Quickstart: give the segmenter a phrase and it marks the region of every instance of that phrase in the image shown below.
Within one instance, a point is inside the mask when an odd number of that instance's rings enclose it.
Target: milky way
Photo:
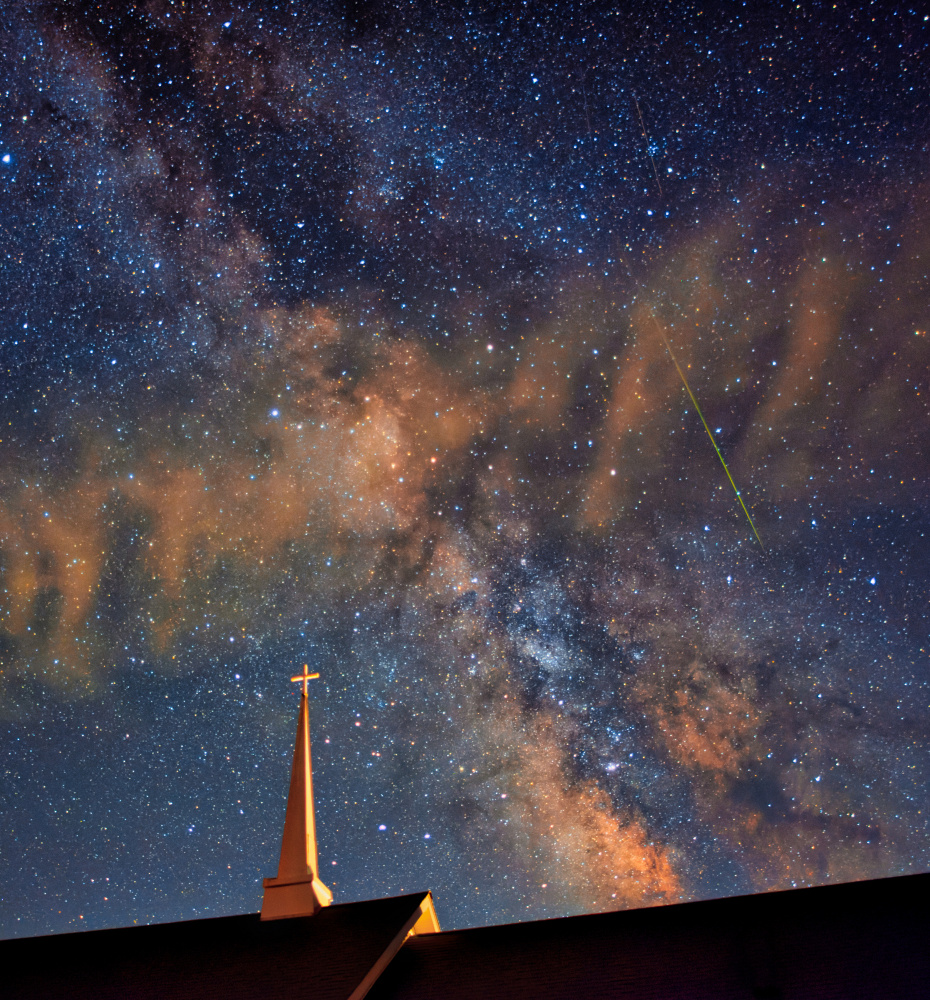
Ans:
[[[151,3],[19,4],[2,15],[0,430],[0,933],[7,936],[255,911],[277,860],[298,696],[287,678],[304,662],[320,672],[311,711],[322,875],[340,901],[432,888],[445,927],[662,903],[928,870],[930,461],[928,18],[901,7],[802,4],[768,11],[658,4],[633,14],[606,4]],[[755,536],[672,360],[673,351],[759,534]]]

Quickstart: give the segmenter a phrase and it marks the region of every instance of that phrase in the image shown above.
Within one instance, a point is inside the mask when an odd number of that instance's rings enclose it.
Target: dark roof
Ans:
[[[311,996],[316,1000],[348,1000],[372,971],[375,976],[400,947],[429,894],[417,894],[327,907],[316,915],[263,922],[254,914],[129,928],[93,931],[0,942],[0,995],[7,1000],[50,997],[72,1000],[115,998],[164,1000],[261,998],[265,1000]]]
[[[0,942],[0,994],[7,1000],[47,997],[108,998],[311,998],[318,1000],[359,998],[374,979],[368,1000],[477,1000],[566,1000],[692,998],[780,1000],[791,998],[925,998],[930,996],[930,874],[409,937],[407,933],[429,898],[423,894],[332,906],[313,916],[263,922],[250,915]]]
[[[783,998],[930,998],[930,874],[919,875],[568,918],[455,931],[409,939],[368,995],[368,1000],[452,1000],[491,997],[495,1000],[569,1000],[605,998],[754,998],[776,1000]]]

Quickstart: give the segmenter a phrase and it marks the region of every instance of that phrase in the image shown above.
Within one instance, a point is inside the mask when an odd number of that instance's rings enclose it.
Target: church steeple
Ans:
[[[302,674],[290,679],[303,683],[290,784],[277,878],[263,880],[264,892],[261,914],[262,920],[311,915],[332,902],[332,893],[319,879],[313,795],[307,682],[320,676],[309,672],[306,664]]]

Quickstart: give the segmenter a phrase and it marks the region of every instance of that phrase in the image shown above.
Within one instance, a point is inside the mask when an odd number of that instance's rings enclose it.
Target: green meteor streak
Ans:
[[[761,548],[765,551],[764,545],[725,461],[723,456],[706,421],[695,396],[691,389],[683,371],[676,358],[670,344],[657,320],[654,320],[664,343],[704,427],[744,513]]]

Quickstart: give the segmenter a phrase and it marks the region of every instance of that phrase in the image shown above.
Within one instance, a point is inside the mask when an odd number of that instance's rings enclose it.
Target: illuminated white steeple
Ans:
[[[311,755],[307,682],[320,676],[316,673],[310,674],[305,663],[302,675],[290,678],[303,684],[280,859],[276,878],[263,880],[264,892],[261,914],[262,920],[311,915],[332,902],[332,893],[319,879],[318,860],[313,799]]]

